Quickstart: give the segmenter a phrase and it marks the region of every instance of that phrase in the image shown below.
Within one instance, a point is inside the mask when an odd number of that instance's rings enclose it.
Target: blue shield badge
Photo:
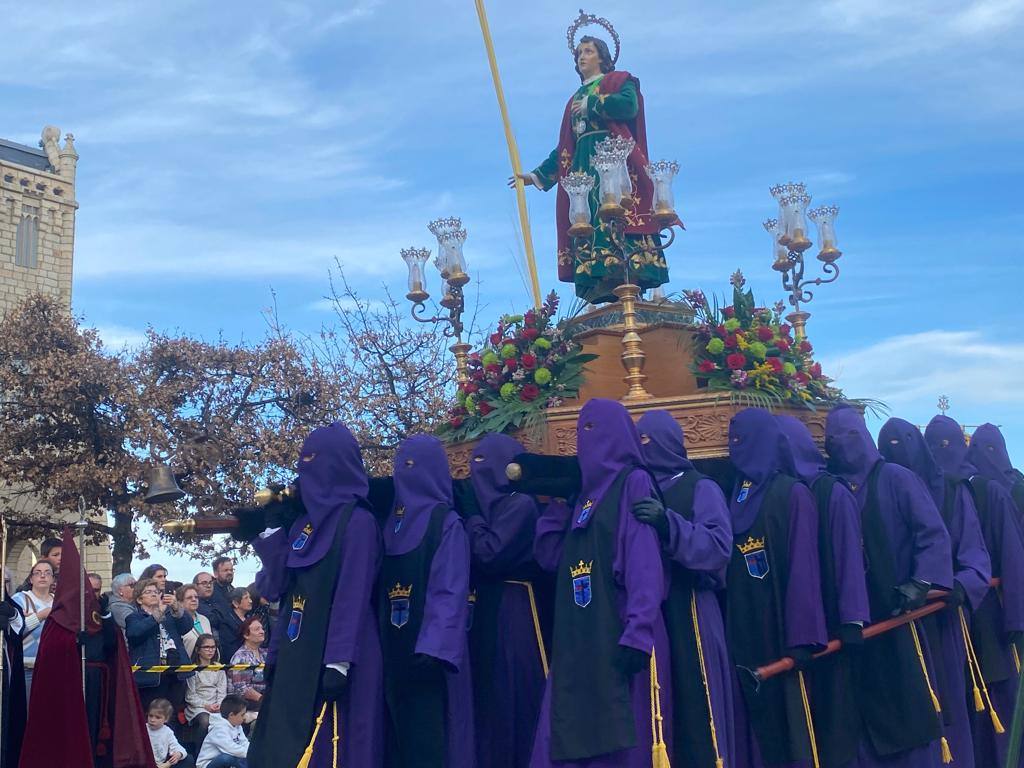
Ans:
[[[579,576],[573,578],[573,586],[574,602],[580,607],[585,608],[590,604],[592,599],[591,576],[587,574]]]
[[[292,543],[292,548],[294,551],[298,551],[304,548],[309,539],[313,529],[311,524],[307,523],[299,534]]]
[[[397,628],[401,628],[408,623],[410,616],[410,603],[409,598],[392,598],[390,601],[391,610],[390,617],[391,624]]]
[[[766,549],[760,549],[744,554],[744,558],[749,575],[758,579],[764,579],[769,572],[770,568]]]
[[[286,632],[290,642],[294,642],[299,638],[301,631],[301,627],[306,599],[297,595],[292,601],[293,608],[289,620]]]

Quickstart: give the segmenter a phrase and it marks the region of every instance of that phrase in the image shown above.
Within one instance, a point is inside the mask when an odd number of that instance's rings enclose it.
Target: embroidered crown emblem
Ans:
[[[571,576],[574,578],[583,575],[587,575],[591,574],[592,570],[593,561],[585,562],[580,560],[578,566],[570,568]]]
[[[742,544],[738,544],[737,546],[741,553],[746,554],[760,549],[764,549],[765,538],[758,538],[756,539],[748,536],[748,538],[746,542]]]
[[[293,609],[298,610],[303,610],[307,599],[303,597],[295,596],[292,601]]]
[[[400,583],[397,583],[388,593],[390,599],[403,598],[409,598],[412,591],[412,584],[403,587]]]

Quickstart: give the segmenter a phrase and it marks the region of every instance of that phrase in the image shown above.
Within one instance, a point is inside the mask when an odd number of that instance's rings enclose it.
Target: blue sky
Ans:
[[[404,291],[400,247],[433,242],[424,225],[437,215],[461,215],[470,233],[465,251],[489,318],[530,301],[517,267],[513,194],[503,186],[509,165],[472,0],[144,4],[112,1],[91,7],[62,2],[7,10],[0,60],[1,136],[34,145],[47,122],[74,133],[80,155],[74,307],[114,345],[138,340],[146,326],[238,339],[260,337],[272,287],[283,319],[295,329],[312,330],[331,317],[322,302],[335,256],[364,296],[374,297],[383,282]],[[656,1],[631,4],[601,2],[586,9],[612,19],[624,41],[620,66],[639,76],[646,100],[651,155],[680,161],[677,204],[688,229],[669,253],[673,290],[694,287],[722,294],[731,271],[741,266],[761,300],[782,297],[760,221],[774,213],[767,188],[776,181],[804,180],[817,203],[838,203],[842,277],[813,300],[809,330],[826,370],[852,395],[885,399],[896,414],[921,424],[933,415],[939,394],[947,394],[960,421],[1001,423],[1018,465],[1024,464],[1024,347],[1020,298],[1024,186],[1023,0],[926,1],[851,0],[696,3]],[[578,84],[563,36],[580,3],[490,0],[490,21],[523,162],[532,167],[552,149],[565,100]],[[554,195],[527,190],[543,290],[554,286]]]

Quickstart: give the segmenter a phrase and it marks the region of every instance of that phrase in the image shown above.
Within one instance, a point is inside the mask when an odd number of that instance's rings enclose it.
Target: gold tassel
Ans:
[[[724,761],[720,753],[708,680],[699,625],[695,592],[691,592],[691,613],[700,669],[708,708],[710,732],[716,759],[715,764],[717,768],[724,768]]]
[[[340,738],[340,730],[338,720],[338,706],[336,700],[333,704],[333,727],[332,750],[333,754],[332,763],[333,768],[338,768],[338,742]]]
[[[814,728],[812,716],[806,689],[804,677],[802,671],[798,671],[797,674],[808,731],[812,753],[814,767],[819,768],[819,761]]]
[[[972,661],[977,671],[977,677],[980,682],[982,691],[987,702],[990,715],[995,733],[1000,734],[1005,733],[1005,729],[995,709],[985,682],[977,655],[973,646],[973,642],[968,629],[966,619],[962,607],[959,610],[961,626],[963,632],[968,653],[968,657],[969,667]],[[975,693],[977,697],[977,689]]]
[[[944,736],[940,738],[941,745],[942,759],[943,763],[948,765],[954,760],[947,740]]]
[[[658,677],[655,651],[653,647],[650,662],[650,688],[651,710],[652,740],[652,768],[672,768],[664,739],[663,720],[661,709],[660,688]]]
[[[306,748],[296,768],[309,768],[311,761],[315,743],[326,713],[327,704],[325,701],[318,716],[313,733],[309,743]]]
[[[1017,648],[1015,643],[1011,643],[1011,648],[1015,663],[1018,676],[1021,672],[1021,664]]]
[[[960,610],[960,618],[961,630],[964,641],[965,653],[967,657],[968,669],[972,684],[975,711],[979,712],[984,711],[985,707],[978,684],[978,677],[981,673],[976,658],[972,657],[969,634],[961,607]]]
[[[539,619],[539,615],[532,583],[527,581],[510,580],[505,583],[521,585],[526,588],[531,611],[533,623],[541,664],[545,679],[549,676],[549,666]]]

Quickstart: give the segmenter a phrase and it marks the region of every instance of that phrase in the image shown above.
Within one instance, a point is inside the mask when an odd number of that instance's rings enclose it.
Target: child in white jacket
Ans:
[[[221,703],[219,713],[210,713],[209,728],[196,762],[198,768],[248,768],[246,760],[249,744],[242,728],[242,723],[247,710],[246,702],[240,695],[228,694]]]
[[[174,713],[174,708],[168,700],[157,698],[150,703],[147,713],[147,729],[155,759],[158,768],[166,768],[170,766],[176,766],[180,768],[190,768],[193,764],[185,749],[177,740],[173,732],[167,725]]]

